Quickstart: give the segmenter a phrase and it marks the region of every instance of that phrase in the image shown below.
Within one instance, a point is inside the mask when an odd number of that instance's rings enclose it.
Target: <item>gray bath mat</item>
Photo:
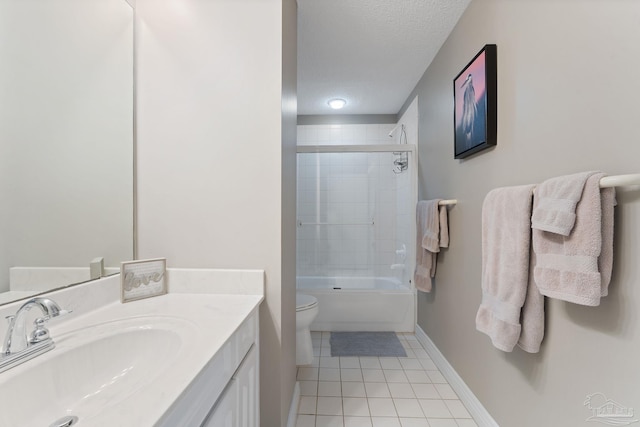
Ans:
[[[330,342],[331,348],[331,356],[351,356],[406,357],[407,355],[395,332],[331,332]]]

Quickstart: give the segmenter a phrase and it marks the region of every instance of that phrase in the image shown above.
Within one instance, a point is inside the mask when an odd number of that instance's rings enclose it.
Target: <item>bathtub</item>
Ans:
[[[380,331],[413,332],[415,323],[415,291],[403,285],[396,279],[390,278],[356,277],[316,277],[306,276],[297,278],[297,292],[310,295],[318,299],[319,314],[311,325],[311,331]]]

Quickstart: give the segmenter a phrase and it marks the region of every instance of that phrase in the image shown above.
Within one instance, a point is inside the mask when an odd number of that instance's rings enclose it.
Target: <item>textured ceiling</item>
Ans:
[[[339,113],[328,107],[327,101],[332,98],[344,98],[348,105],[338,114],[393,114],[397,113],[446,39],[471,0],[298,0],[298,115]]]

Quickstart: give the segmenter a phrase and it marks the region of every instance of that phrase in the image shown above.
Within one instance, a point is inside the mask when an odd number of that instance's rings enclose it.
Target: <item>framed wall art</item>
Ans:
[[[462,159],[497,144],[497,49],[495,44],[487,44],[482,49],[462,70],[454,79],[454,159]]]

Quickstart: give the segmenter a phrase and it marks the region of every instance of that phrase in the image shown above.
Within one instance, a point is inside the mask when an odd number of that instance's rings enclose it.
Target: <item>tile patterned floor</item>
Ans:
[[[388,357],[330,357],[330,332],[312,332],[315,359],[312,365],[298,368],[297,376],[301,389],[301,396],[296,427],[478,427],[469,413],[413,334],[397,334],[407,353],[408,358]]]

